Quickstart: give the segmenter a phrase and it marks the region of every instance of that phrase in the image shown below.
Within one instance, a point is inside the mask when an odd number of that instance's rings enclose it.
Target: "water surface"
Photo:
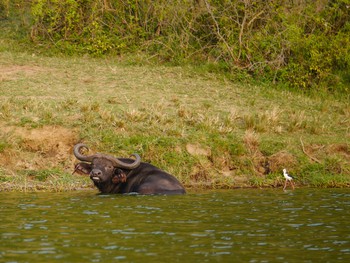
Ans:
[[[192,193],[182,196],[97,195],[95,191],[90,191],[59,193],[10,193],[0,192],[0,220],[0,262],[194,262],[350,262],[350,193],[348,189],[297,189],[293,191],[245,189],[239,190],[211,191]]]

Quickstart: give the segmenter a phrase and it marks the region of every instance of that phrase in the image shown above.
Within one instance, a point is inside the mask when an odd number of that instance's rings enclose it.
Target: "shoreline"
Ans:
[[[64,192],[87,191],[96,191],[98,194],[98,188],[94,187],[93,183],[84,185],[60,185],[60,187],[53,187],[49,185],[44,182],[25,184],[17,185],[19,184],[12,184],[8,182],[2,182],[0,185],[0,192],[20,192],[25,193],[48,192],[54,193],[57,192]],[[209,191],[216,191],[229,190],[252,189],[279,189],[283,190],[283,182],[282,184],[272,185],[262,185],[260,186],[243,184],[245,185],[236,185],[219,187],[217,186],[198,186],[194,186],[184,185],[186,192]],[[285,189],[292,191],[299,189],[311,188],[314,189],[319,189],[346,188],[350,188],[350,184],[332,184],[319,186],[311,185],[303,185],[298,183],[295,185],[295,189],[291,189],[289,186]]]

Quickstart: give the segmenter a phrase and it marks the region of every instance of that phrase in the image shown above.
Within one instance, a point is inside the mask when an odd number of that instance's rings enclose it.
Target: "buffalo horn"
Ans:
[[[114,166],[116,167],[128,169],[134,169],[138,167],[140,165],[141,161],[141,157],[137,154],[132,154],[136,159],[135,161],[131,163],[127,163],[120,160],[119,159],[108,155],[100,154],[100,156],[109,160],[112,161]]]
[[[80,150],[83,148],[89,149],[86,144],[79,143],[74,146],[73,152],[75,156],[78,160],[88,162],[92,162],[93,158],[97,157],[95,155],[91,155],[87,156],[80,153]]]
[[[133,155],[136,159],[134,162],[130,163],[126,163],[122,161],[117,158],[107,155],[98,153],[93,155],[84,155],[80,153],[80,149],[84,148],[88,149],[87,145],[81,143],[74,145],[74,149],[73,152],[76,158],[79,160],[87,162],[92,162],[94,158],[104,158],[110,160],[113,164],[116,167],[128,169],[133,169],[137,168],[140,164],[141,163],[141,159],[139,155],[137,154],[133,154]]]

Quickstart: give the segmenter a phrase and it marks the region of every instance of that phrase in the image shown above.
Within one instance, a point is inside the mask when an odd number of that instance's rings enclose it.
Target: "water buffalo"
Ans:
[[[135,192],[141,194],[185,194],[185,189],[175,177],[148,163],[142,162],[140,156],[136,154],[132,154],[136,159],[124,158],[118,158],[108,155],[99,153],[92,155],[84,155],[80,152],[82,148],[89,149],[85,144],[79,143],[74,146],[73,153],[78,160],[83,161],[75,165],[75,169],[73,173],[76,172],[83,174],[89,175],[94,184],[99,190],[102,193],[128,193]]]

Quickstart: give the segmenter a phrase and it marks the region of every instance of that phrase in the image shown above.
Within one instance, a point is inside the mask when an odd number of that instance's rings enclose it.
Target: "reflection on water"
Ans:
[[[168,262],[335,262],[344,262],[350,259],[350,208],[350,194],[348,189],[298,189],[294,191],[270,190],[232,190],[192,193],[182,196],[97,195],[92,191],[61,193],[0,193],[1,200],[0,207],[1,214],[0,235],[0,262],[143,262],[147,261]]]

